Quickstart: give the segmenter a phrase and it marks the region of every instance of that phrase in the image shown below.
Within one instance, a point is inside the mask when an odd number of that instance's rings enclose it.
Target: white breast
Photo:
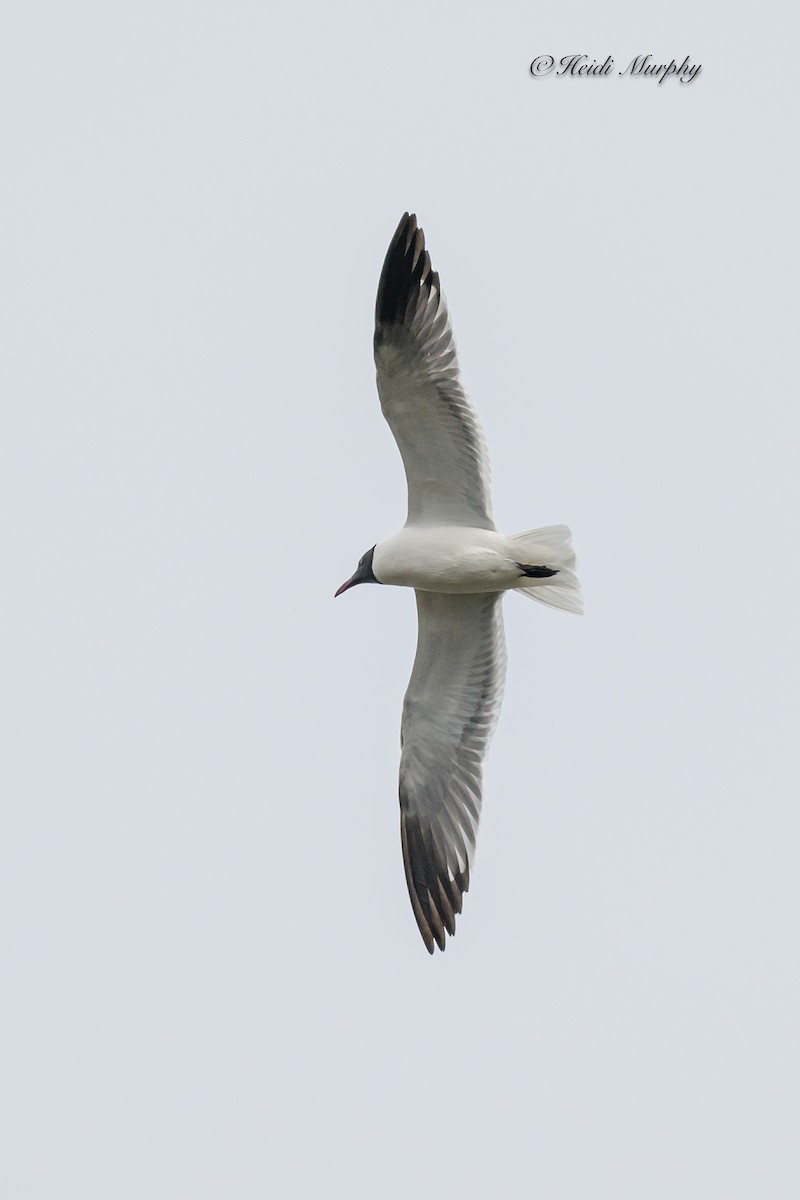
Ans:
[[[408,526],[391,538],[375,546],[373,570],[379,582],[429,591],[451,593],[477,593],[503,590],[519,579],[519,570],[514,560],[510,540],[496,531],[476,528]]]

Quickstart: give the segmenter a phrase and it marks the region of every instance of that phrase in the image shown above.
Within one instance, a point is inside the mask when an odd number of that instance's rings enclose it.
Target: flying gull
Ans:
[[[405,213],[389,246],[378,287],[373,344],[381,408],[400,449],[408,484],[408,516],[403,530],[368,550],[336,595],[364,582],[415,588],[418,614],[418,647],[403,707],[399,780],[402,851],[410,900],[423,941],[431,954],[452,935],[469,881],[482,802],[482,764],[499,716],[505,679],[506,656],[501,603],[503,592],[510,590],[562,610],[581,613],[582,603],[569,527],[559,525],[508,536],[497,532],[492,515],[488,451],[479,420],[462,386],[448,309],[415,216]]]

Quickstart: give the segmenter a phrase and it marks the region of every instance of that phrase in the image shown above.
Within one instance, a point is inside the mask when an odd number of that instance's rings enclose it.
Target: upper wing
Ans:
[[[506,657],[500,594],[457,595],[416,591],[419,629],[416,658],[404,703],[400,771],[401,836],[406,877],[413,910],[425,944],[432,954],[435,941],[443,951],[446,933],[455,934],[455,914],[461,912],[462,897],[469,887],[469,871],[481,808],[482,763],[499,715],[505,679]]]
[[[453,335],[445,301],[414,215],[404,214],[387,253],[378,287],[374,344],[378,388],[382,410],[398,444],[403,459],[408,485],[408,524],[450,524],[495,529],[491,510],[489,457],[480,422],[461,385]]]

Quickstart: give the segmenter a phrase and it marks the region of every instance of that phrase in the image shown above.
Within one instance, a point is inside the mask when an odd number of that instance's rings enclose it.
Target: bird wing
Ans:
[[[463,893],[467,891],[481,807],[482,763],[499,716],[505,679],[506,655],[500,594],[495,593],[459,595],[417,591],[418,623],[417,652],[403,708],[399,786],[402,848],[409,894],[419,929],[428,950],[445,949],[445,932],[455,935],[455,915],[461,912]]]
[[[408,524],[455,525],[494,529],[491,504],[489,456],[479,418],[462,388],[452,329],[438,274],[432,270],[422,230],[418,228],[415,215],[404,214],[387,252],[378,288],[374,345],[378,389],[382,410],[400,449],[408,484]]]

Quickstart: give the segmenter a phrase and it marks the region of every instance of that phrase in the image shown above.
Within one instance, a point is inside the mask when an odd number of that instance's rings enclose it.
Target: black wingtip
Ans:
[[[532,565],[516,563],[521,572],[523,577],[534,578],[551,578],[559,573],[559,569],[552,569],[542,565]]]
[[[425,246],[424,231],[418,226],[415,214],[405,212],[390,243],[384,262],[377,293],[375,316],[376,330],[403,323],[411,305],[415,305],[419,297],[421,284],[426,283],[430,286],[435,281],[438,290],[438,277],[431,269],[430,259]]]
[[[462,911],[463,895],[469,888],[469,869],[467,865],[452,876],[446,865],[439,861],[430,835],[426,838],[422,823],[416,818],[401,812],[401,839],[406,880],[413,911],[422,939],[429,953],[433,955],[436,945],[443,952],[446,946],[446,935],[456,936],[456,915]]]

